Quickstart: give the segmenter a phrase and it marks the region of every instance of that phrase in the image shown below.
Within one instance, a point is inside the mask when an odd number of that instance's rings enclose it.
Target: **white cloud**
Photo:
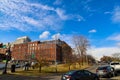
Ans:
[[[119,41],[116,45],[119,47],[120,47],[120,43]]]
[[[35,3],[31,3],[30,6],[33,6],[37,8],[41,8],[43,10],[49,10],[54,11],[54,8],[46,5],[43,5],[39,3],[40,4]]]
[[[120,23],[120,6],[119,6],[115,7],[115,8],[113,12],[112,21],[116,23]]]
[[[93,10],[91,6],[88,4],[94,0],[84,0],[82,1],[81,2],[82,6],[83,4],[83,9],[89,12],[95,12],[95,10]]]
[[[6,0],[0,0],[0,12],[1,12],[0,14],[3,14],[3,16],[0,16],[0,26],[1,24],[0,28],[4,30],[17,29],[23,31],[27,31],[36,29],[37,30],[44,30],[48,28],[52,30],[58,29],[59,28],[57,27],[62,28],[62,20],[67,20],[68,18],[67,19],[67,14],[65,14],[65,10],[64,10],[60,8],[56,8],[56,9],[53,7],[47,6],[49,5],[44,5],[40,3],[36,3],[32,2],[33,3],[28,2],[25,0],[10,0],[12,1]]]
[[[95,48],[95,47],[88,50],[88,54],[90,54],[96,58],[97,60],[101,60],[99,59],[103,56],[111,56],[112,54],[120,52],[120,49],[117,47],[107,47]]]
[[[58,40],[59,39],[66,42],[69,46],[73,47],[74,46],[72,42],[72,36],[70,35],[62,34],[58,33],[51,35],[49,31],[44,31],[43,33],[39,35],[39,38],[44,40],[45,39],[54,40]]]
[[[112,12],[107,11],[105,12],[103,13],[105,14],[111,14]]]
[[[63,39],[67,44],[73,48],[74,47],[72,39],[72,35],[66,34],[62,34],[61,39],[62,37],[62,41]]]
[[[67,19],[71,19],[72,21],[72,19],[76,21],[80,21],[78,22],[83,21],[85,21],[84,17],[81,16],[76,14],[72,14],[68,15],[69,18]]]
[[[79,15],[76,17],[80,23],[80,21],[85,21],[85,19],[81,16]]]
[[[49,37],[50,33],[49,31],[45,31],[38,37],[41,39],[45,39]]]
[[[55,38],[60,39],[66,42],[69,46],[73,47],[74,45],[72,43],[72,35],[69,35],[57,33],[57,34],[52,35],[52,39],[56,40],[54,39],[57,39]]]
[[[71,15],[74,15],[72,14],[68,14],[67,15],[66,10],[65,10],[61,8],[56,8],[51,6],[40,4],[42,3],[36,3],[25,0],[0,0],[0,14],[3,16],[0,16],[0,28],[4,30],[18,29],[19,30],[24,31],[28,31],[39,30],[43,31],[49,28],[49,30],[56,30],[61,29],[64,22],[64,21],[69,19],[73,20],[77,18],[78,21],[84,20],[82,16],[76,17],[76,15],[75,15],[71,17]]]
[[[85,0],[81,2],[84,4],[87,4],[93,0]]]
[[[106,39],[109,40],[120,41],[120,34],[115,34],[111,36]]]
[[[90,33],[94,33],[98,32],[94,29],[93,29],[88,32]]]
[[[24,21],[25,21],[30,24],[33,25],[37,25],[35,26],[39,25],[39,21],[36,20],[32,18],[28,17],[24,17]]]
[[[67,17],[69,16],[65,15],[65,11],[59,8],[58,8],[55,10],[56,12],[62,20],[67,20],[69,18]]]
[[[56,5],[60,5],[62,2],[62,0],[57,0],[52,4]]]
[[[52,39],[57,40],[55,39],[60,39],[61,35],[62,34],[59,33],[52,35]]]

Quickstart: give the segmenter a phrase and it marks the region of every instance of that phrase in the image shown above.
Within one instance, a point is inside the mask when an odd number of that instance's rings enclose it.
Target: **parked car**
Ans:
[[[18,64],[15,64],[16,69],[17,68],[20,68],[24,66],[24,64],[17,63]]]
[[[115,70],[113,71],[120,71],[120,62],[110,62],[110,66]]]
[[[110,66],[101,66],[96,69],[96,74],[100,77],[110,77],[114,76],[114,71],[112,67]]]
[[[5,64],[4,63],[0,63],[0,70],[4,68],[5,66]]]
[[[99,80],[99,78],[96,74],[91,72],[87,70],[73,70],[71,71],[70,71],[62,75],[61,80]]]

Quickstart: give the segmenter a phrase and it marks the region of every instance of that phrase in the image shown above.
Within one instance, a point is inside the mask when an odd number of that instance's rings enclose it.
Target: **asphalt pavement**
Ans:
[[[118,72],[118,75],[110,78],[100,78],[100,80],[120,80],[120,72]],[[96,73],[96,68],[99,66],[104,66],[102,65],[96,65],[92,66],[86,69],[94,73]],[[103,64],[106,65],[108,64]]]

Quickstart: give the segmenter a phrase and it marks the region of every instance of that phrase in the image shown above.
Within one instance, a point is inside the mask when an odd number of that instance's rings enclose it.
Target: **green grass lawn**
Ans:
[[[64,73],[68,71],[69,71],[69,66],[64,64],[61,64],[57,65],[57,71],[58,71],[56,74],[56,66],[54,65],[46,66],[42,67],[42,70],[40,74],[39,69],[39,68],[32,69],[31,67],[28,71],[25,71],[21,68],[17,68],[15,72],[13,73],[11,73],[10,69],[7,70],[8,74],[2,75],[1,73],[0,78],[0,80],[50,80],[54,79],[50,77],[53,76],[58,76],[58,77],[62,75]],[[84,69],[90,66],[85,64],[83,65],[85,66],[80,66],[77,64],[75,65],[71,65],[70,69],[73,70]]]
[[[42,67],[42,72],[40,73],[38,68],[32,69],[31,68],[27,71],[23,71],[22,69],[16,69],[16,72],[12,73],[9,71],[10,74],[20,75],[29,76],[42,76],[51,75],[55,73],[56,73],[55,68],[56,70],[56,66],[54,65],[50,66],[48,66]],[[66,72],[70,70],[69,69],[68,65],[62,64],[58,65],[57,64],[57,73],[60,73],[61,74]],[[81,66],[81,67],[78,65],[74,66],[76,65],[71,65],[71,70],[73,70],[77,69],[75,70],[79,69],[83,69],[89,67],[88,65]]]

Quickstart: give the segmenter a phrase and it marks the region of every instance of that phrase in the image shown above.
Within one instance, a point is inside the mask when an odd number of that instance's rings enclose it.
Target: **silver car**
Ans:
[[[101,66],[96,69],[96,74],[100,77],[110,77],[114,76],[114,71],[112,67],[108,66]]]

